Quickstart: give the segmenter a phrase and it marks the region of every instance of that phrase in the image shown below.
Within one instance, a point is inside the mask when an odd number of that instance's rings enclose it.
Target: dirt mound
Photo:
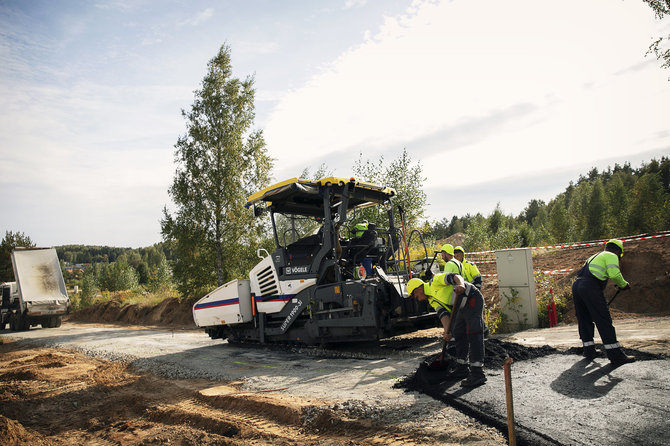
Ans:
[[[452,235],[445,239],[441,240],[436,243],[437,246],[440,247],[444,244],[448,243],[455,247],[458,246],[463,246],[465,238],[466,237],[464,233],[458,233],[452,234]]]
[[[173,298],[169,298],[154,306],[144,306],[136,304],[129,305],[113,300],[81,309],[69,315],[68,320],[72,321],[98,323],[116,323],[149,326],[164,326],[176,328],[196,328],[192,317],[191,303]]]
[[[0,415],[0,437],[2,440],[2,444],[8,446],[17,445],[23,445],[27,444],[39,446],[48,444],[41,436],[17,422]]]

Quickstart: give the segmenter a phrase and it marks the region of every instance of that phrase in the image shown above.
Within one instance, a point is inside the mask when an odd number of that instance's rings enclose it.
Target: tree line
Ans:
[[[659,160],[654,159],[634,169],[628,162],[603,171],[593,168],[585,175],[580,175],[576,183],[571,181],[565,190],[547,203],[533,198],[518,216],[505,215],[499,204],[493,212],[487,216],[479,214],[445,218],[429,225],[428,232],[433,239],[440,240],[459,232],[466,234],[465,249],[469,251],[548,245],[566,242],[593,240],[666,230],[670,228],[670,159],[664,156]]]
[[[171,251],[168,244],[158,243],[151,246],[137,249],[102,246],[72,245],[55,246],[67,287],[73,289],[76,285],[82,290],[84,302],[89,301],[100,291],[116,291],[133,289],[139,287],[150,292],[155,292],[172,287],[170,264]],[[29,236],[21,232],[7,231],[0,244],[0,282],[10,282],[15,280],[10,255],[13,250],[19,247],[36,247]]]

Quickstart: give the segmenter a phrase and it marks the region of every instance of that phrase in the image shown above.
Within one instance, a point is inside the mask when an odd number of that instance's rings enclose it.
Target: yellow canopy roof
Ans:
[[[268,187],[250,196],[245,207],[249,207],[263,201],[277,212],[316,216],[323,215],[323,198],[320,194],[320,189],[325,186],[333,186],[334,197],[331,206],[337,205],[347,183],[352,182],[354,186],[349,192],[349,205],[347,209],[360,208],[382,203],[387,201],[397,193],[394,189],[356,180],[337,177],[327,177],[317,180],[310,180],[295,178],[286,180]]]

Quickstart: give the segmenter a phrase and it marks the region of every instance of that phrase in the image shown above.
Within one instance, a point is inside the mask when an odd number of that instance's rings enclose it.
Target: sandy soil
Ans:
[[[434,411],[435,401],[424,396],[429,405],[408,406],[407,413],[379,417],[373,405],[354,400],[336,401],[313,397],[300,392],[292,394],[285,383],[269,389],[248,389],[242,381],[214,381],[202,379],[169,379],[139,370],[122,362],[105,361],[70,350],[38,347],[31,343],[10,341],[0,345],[0,445],[10,445],[153,444],[207,445],[211,444],[260,445],[388,445],[442,444],[505,445],[503,436],[494,429],[482,425],[446,406]],[[430,421],[414,411],[431,407]]]

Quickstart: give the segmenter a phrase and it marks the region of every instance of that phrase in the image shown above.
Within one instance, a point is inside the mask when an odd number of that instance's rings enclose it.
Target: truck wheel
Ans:
[[[0,322],[0,330],[5,330],[7,324],[5,323],[7,322],[2,321],[4,322]]]
[[[30,324],[28,319],[17,313],[14,313],[10,318],[10,328],[14,331],[24,331],[30,329]]]
[[[54,323],[53,327],[56,328],[60,327],[62,323],[62,316],[58,316],[54,317]]]
[[[25,331],[29,330],[31,326],[30,322],[28,318],[23,316],[19,316],[18,321],[19,332],[20,331]]]

